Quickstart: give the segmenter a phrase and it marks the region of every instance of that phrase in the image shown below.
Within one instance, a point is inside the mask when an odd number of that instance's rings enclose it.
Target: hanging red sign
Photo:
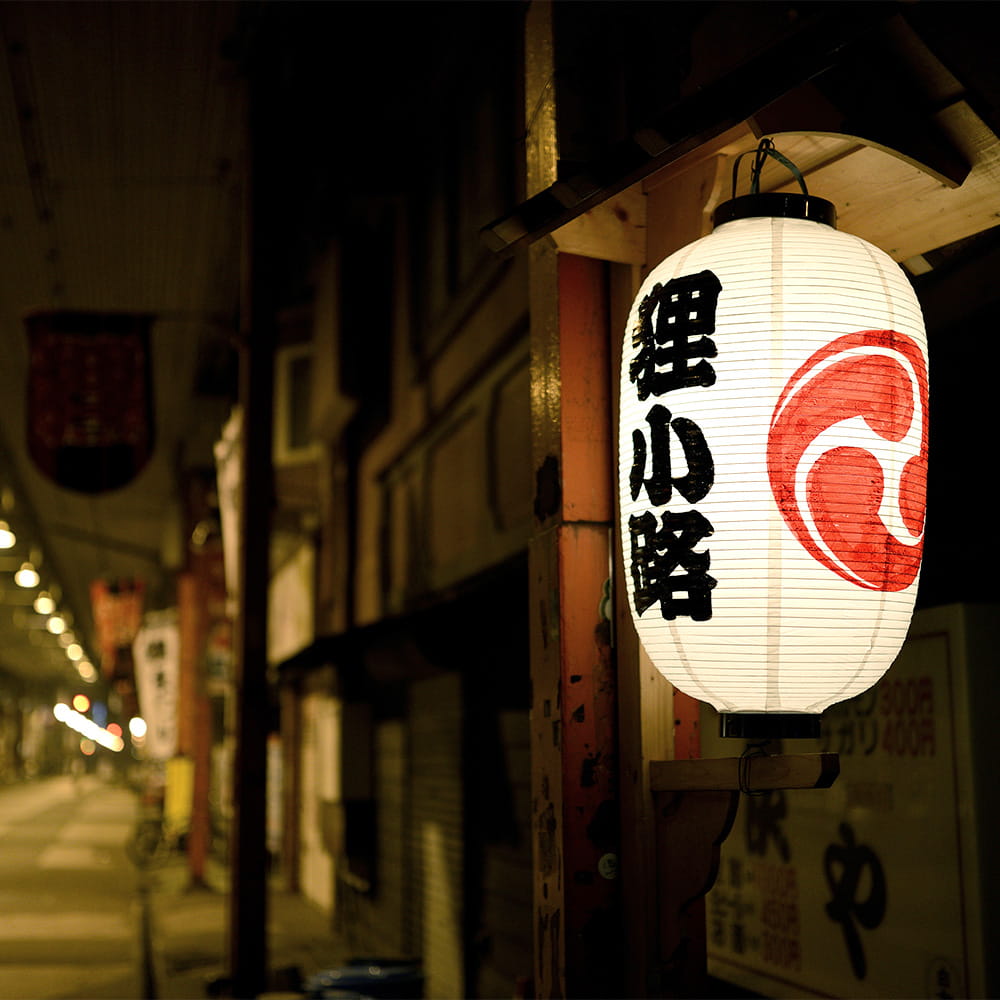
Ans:
[[[142,623],[144,607],[145,583],[138,579],[108,581],[101,579],[92,581],[90,588],[91,602],[101,655],[102,669],[107,677],[115,676],[119,655],[130,650]]]
[[[134,479],[151,458],[154,436],[149,335],[152,317],[146,315],[55,311],[31,314],[25,320],[30,345],[27,394],[27,448],[36,465],[59,486],[85,493],[96,494],[122,487]]]

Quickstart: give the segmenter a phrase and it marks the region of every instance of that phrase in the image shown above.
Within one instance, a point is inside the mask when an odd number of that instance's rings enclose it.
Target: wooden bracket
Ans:
[[[653,792],[713,791],[750,792],[774,789],[829,788],[839,773],[839,756],[835,753],[748,756],[716,759],[693,759],[650,762],[650,787]]]
[[[655,990],[664,996],[695,997],[702,994],[706,972],[704,898],[713,885],[718,874],[721,846],[735,822],[741,791],[754,792],[776,789],[829,787],[840,773],[837,753],[801,755],[747,756],[733,758],[656,761],[650,763],[650,785],[656,804],[657,889],[663,981]]]

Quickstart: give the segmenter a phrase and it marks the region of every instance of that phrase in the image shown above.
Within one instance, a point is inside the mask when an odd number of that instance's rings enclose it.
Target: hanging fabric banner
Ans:
[[[28,451],[39,469],[60,486],[83,493],[96,494],[119,488],[133,480],[148,462],[154,446],[154,432],[149,335],[153,317],[145,315],[52,311],[32,314],[24,318],[29,341],[26,436]]]
[[[180,638],[176,612],[168,611],[148,614],[135,640],[133,647],[136,686],[140,711],[147,724],[146,755],[151,760],[167,760],[177,752]]]

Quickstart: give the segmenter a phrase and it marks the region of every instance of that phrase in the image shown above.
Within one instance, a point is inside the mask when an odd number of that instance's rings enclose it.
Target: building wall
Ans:
[[[532,950],[531,917],[531,847],[529,835],[530,805],[530,759],[528,714],[520,709],[500,712],[498,719],[503,758],[502,765],[508,777],[506,804],[507,822],[503,831],[484,844],[481,877],[481,917],[475,944],[478,961],[478,976],[468,993],[483,997],[504,997],[522,995],[526,981],[530,976]]]
[[[350,879],[341,870],[335,925],[348,953],[402,958],[420,955],[419,949],[415,946],[411,905],[412,864],[410,846],[412,792],[408,780],[408,734],[403,718],[392,718],[375,723],[373,734],[376,855],[374,877],[370,886],[366,887]]]
[[[302,795],[299,820],[300,842],[298,849],[299,867],[299,884],[304,895],[325,909],[332,910],[334,906],[335,867],[330,840],[331,811],[339,796],[339,775],[341,763],[337,749],[337,736],[339,732],[340,707],[333,695],[321,690],[312,690],[303,697],[301,709],[302,736],[299,761]]]
[[[521,197],[523,118],[519,97],[523,7],[513,4],[448,6],[449,30],[466,38],[460,47],[443,36],[419,56],[434,61],[433,73],[421,73],[420,120],[407,156],[396,158],[392,182],[350,191],[332,232],[311,232],[315,252],[308,275],[312,362],[309,411],[316,450],[315,646],[331,640],[301,671],[298,822],[297,851],[301,891],[327,909],[347,954],[420,958],[428,996],[512,995],[531,965],[527,723],[527,580],[523,564],[532,522],[532,494],[527,261],[497,259],[480,239],[479,228]],[[493,701],[479,674],[500,668],[518,695]],[[321,92],[326,78],[319,69],[301,69],[300,96]],[[497,590],[481,583],[521,559],[520,570]],[[302,490],[279,494],[287,518]],[[393,136],[393,149],[409,150],[405,136]],[[326,182],[345,161],[339,148]],[[297,608],[277,593],[274,607]],[[368,729],[354,725],[370,707]],[[494,798],[493,815],[482,799],[487,790]]]
[[[463,882],[464,876],[461,677],[451,673],[412,684],[409,697],[409,723],[412,736],[413,844],[417,866],[415,886],[420,949],[423,956],[427,997],[466,997],[463,966]]]
[[[531,876],[529,821],[530,772],[527,711],[503,706],[509,698],[495,697],[496,684],[485,697],[474,681],[459,671],[439,672],[406,685],[396,715],[375,720],[372,729],[375,857],[370,882],[353,877],[344,856],[326,856],[335,869],[333,924],[346,954],[422,960],[426,978],[427,997],[512,996],[531,972],[530,904]],[[314,859],[318,849],[313,843],[312,877],[325,878],[328,870]],[[319,797],[311,792],[315,817],[303,814],[304,825],[318,823]],[[492,666],[470,650],[470,666],[481,671]],[[350,767],[350,746],[342,749],[344,765]]]

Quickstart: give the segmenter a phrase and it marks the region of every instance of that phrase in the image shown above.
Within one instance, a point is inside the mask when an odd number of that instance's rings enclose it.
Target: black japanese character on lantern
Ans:
[[[705,497],[714,484],[714,462],[704,436],[697,424],[684,417],[672,418],[670,411],[660,404],[655,404],[647,414],[646,419],[650,426],[648,449],[646,435],[639,429],[633,430],[633,464],[630,475],[631,499],[636,500],[645,485],[650,502],[655,506],[662,506],[670,500],[674,488],[688,502],[695,503]],[[685,476],[671,478],[671,429],[680,443],[688,470]],[[651,452],[651,468],[649,477],[645,479],[647,452]]]
[[[664,285],[657,283],[643,300],[638,308],[638,321],[633,332],[633,346],[638,350],[630,364],[629,377],[636,386],[639,400],[645,400],[649,395],[658,396],[683,386],[712,386],[716,379],[714,368],[706,359],[717,356],[716,346],[710,338],[715,329],[715,314],[721,284],[713,271],[705,270],[695,274],[672,279]]]
[[[711,592],[717,581],[708,574],[711,555],[707,552],[693,552],[694,546],[713,533],[713,526],[702,514],[692,511],[662,514],[660,525],[652,512],[630,516],[629,523],[631,542],[631,567],[636,614],[641,615],[659,601],[663,619],[674,620],[679,614],[702,622],[712,617]]]

